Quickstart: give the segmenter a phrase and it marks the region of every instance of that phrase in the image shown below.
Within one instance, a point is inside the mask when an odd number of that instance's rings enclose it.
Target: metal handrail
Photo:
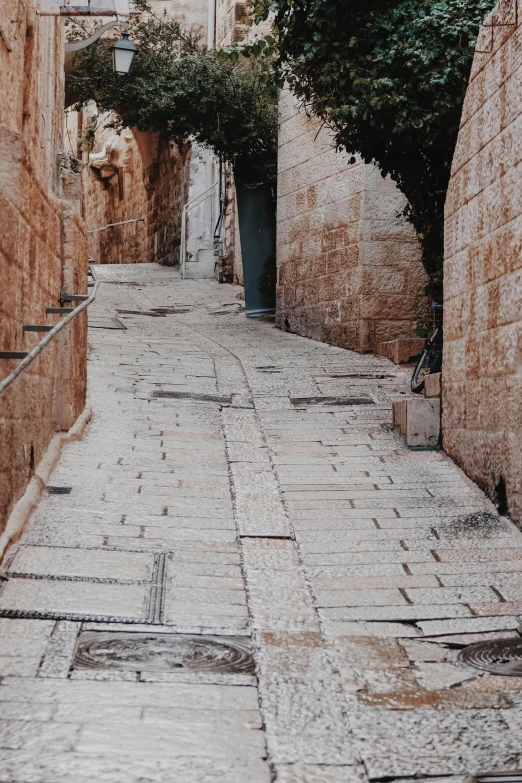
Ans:
[[[75,308],[55,325],[37,345],[22,359],[20,363],[0,384],[0,397],[14,381],[32,362],[55,336],[71,321],[96,298],[96,294],[101,281],[96,280],[92,292],[85,301]]]
[[[219,183],[220,182],[216,181],[204,191],[195,197],[184,205],[184,209],[187,211],[193,207],[198,200],[205,197],[215,188],[216,188]]]
[[[218,180],[204,191],[185,204],[182,211],[181,230],[180,257],[181,275],[181,279],[185,281],[185,270],[187,250],[186,247],[186,226],[187,214],[193,207],[198,206],[206,200],[209,196],[213,194],[219,183]]]
[[[108,228],[121,225],[140,222],[145,221],[145,218],[138,218],[136,219],[132,219],[109,224],[103,227],[87,230],[87,233],[93,233],[105,230]]]

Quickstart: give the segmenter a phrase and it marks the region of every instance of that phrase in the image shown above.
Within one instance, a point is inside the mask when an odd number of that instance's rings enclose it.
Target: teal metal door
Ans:
[[[275,279],[273,296],[269,296],[265,285],[262,293],[259,288],[260,279],[271,260],[275,259],[276,247],[276,202],[270,185],[248,186],[241,174],[241,169],[236,166],[234,172],[236,187],[238,215],[245,291],[245,305],[247,317],[257,317],[275,314]]]

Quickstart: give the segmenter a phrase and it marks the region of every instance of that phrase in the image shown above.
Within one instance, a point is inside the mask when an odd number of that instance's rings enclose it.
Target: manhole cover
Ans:
[[[115,632],[86,632],[80,634],[75,654],[74,667],[93,669],[117,669],[121,670],[174,672],[184,670],[219,673],[235,673],[254,674],[254,664],[251,651],[243,639],[232,637],[195,636],[180,634],[155,634]]]
[[[490,673],[507,676],[522,676],[522,639],[500,639],[493,641],[481,642],[467,647],[459,653],[458,660],[466,664]]]

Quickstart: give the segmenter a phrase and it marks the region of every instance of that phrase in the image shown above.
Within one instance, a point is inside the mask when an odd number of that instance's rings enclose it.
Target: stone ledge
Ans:
[[[376,355],[390,359],[396,364],[403,364],[411,361],[422,352],[425,342],[425,338],[400,338],[390,341],[378,343],[375,351]]]
[[[436,449],[440,447],[441,435],[441,402],[439,398],[430,398],[419,397],[417,398],[393,402],[393,420],[394,428],[404,436],[407,446],[417,449]]]

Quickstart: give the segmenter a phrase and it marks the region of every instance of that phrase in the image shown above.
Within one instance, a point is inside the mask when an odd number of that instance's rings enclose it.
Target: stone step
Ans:
[[[404,436],[406,443],[410,448],[421,449],[436,449],[440,447],[441,435],[441,403],[440,398],[430,398],[419,397],[411,399],[393,402],[393,422],[395,430]]]
[[[441,373],[434,373],[426,376],[425,381],[425,397],[430,398],[434,398],[441,397],[441,380],[442,376]]]

